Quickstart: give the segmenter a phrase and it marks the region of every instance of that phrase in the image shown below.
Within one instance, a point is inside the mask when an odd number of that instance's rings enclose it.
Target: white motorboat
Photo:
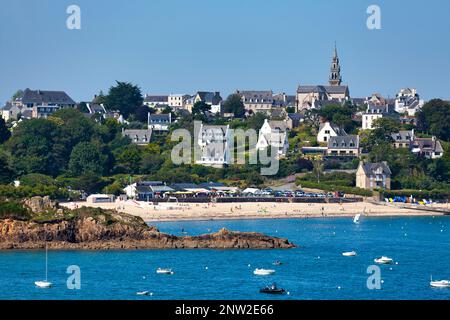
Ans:
[[[430,286],[432,287],[439,288],[449,288],[450,286],[450,280],[445,280],[435,281],[431,280],[430,282]]]
[[[256,275],[263,276],[271,275],[275,273],[276,272],[275,270],[267,269],[255,269],[253,273]]]
[[[354,251],[350,251],[352,252],[343,252],[342,255],[346,257],[353,257],[357,255],[358,254]]]
[[[45,281],[36,281],[34,282],[37,287],[42,288],[48,288],[52,287],[53,284],[52,283],[48,281],[48,249],[46,245],[46,252],[45,269]]]
[[[168,269],[158,268],[156,271],[157,274],[161,274],[172,275],[175,273],[171,270],[173,269]]]
[[[380,264],[391,264],[393,263],[393,259],[392,259],[388,257],[382,256],[383,257],[374,259],[374,262]]]
[[[148,296],[152,294],[148,291],[143,291],[135,293],[140,296]]]

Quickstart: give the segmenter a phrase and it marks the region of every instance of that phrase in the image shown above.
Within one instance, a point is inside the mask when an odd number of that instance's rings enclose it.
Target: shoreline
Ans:
[[[446,204],[437,205],[437,204],[421,208],[408,207],[403,204],[395,204],[364,202],[336,204],[294,203],[213,203],[203,204],[181,203],[162,203],[155,205],[149,203],[130,200],[126,201],[118,201],[114,203],[99,203],[95,204],[83,202],[71,203],[61,203],[61,205],[71,209],[84,206],[106,209],[110,209],[140,217],[147,223],[164,222],[191,221],[259,220],[266,219],[306,219],[329,218],[351,218],[358,214],[362,214],[366,217],[421,217],[444,216],[449,212]]]

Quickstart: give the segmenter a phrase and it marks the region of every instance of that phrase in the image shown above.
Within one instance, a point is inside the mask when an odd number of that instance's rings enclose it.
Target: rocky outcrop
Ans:
[[[41,213],[51,211],[57,211],[58,209],[58,204],[50,199],[48,196],[44,197],[37,196],[29,199],[24,199],[23,204],[27,207],[34,213]]]
[[[94,213],[86,208],[81,208],[72,219],[64,220],[58,220],[43,222],[14,220],[10,219],[0,220],[0,250],[11,249],[38,249],[43,248],[47,245],[50,249],[85,249],[96,250],[119,249],[178,249],[185,248],[256,249],[291,248],[295,246],[286,239],[272,237],[258,233],[252,233],[234,232],[223,229],[216,233],[197,236],[191,236],[179,237],[162,233],[155,227],[147,226],[141,218],[113,211],[106,211],[97,209]]]

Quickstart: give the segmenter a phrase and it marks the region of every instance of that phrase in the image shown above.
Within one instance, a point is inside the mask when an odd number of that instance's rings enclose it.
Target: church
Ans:
[[[297,92],[297,96],[296,100],[297,106],[297,110],[299,111],[318,107],[324,104],[334,103],[337,104],[341,104],[345,101],[350,99],[349,89],[347,85],[342,85],[342,81],[340,61],[336,46],[335,47],[330,70],[329,85],[299,85]]]

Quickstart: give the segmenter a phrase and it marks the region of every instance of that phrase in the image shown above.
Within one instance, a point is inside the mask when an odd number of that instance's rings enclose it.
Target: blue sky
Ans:
[[[4,103],[18,89],[64,90],[77,101],[90,99],[100,90],[107,91],[115,80],[128,81],[139,85],[144,93],[192,93],[198,90],[222,91],[223,97],[237,89],[271,90],[294,94],[298,84],[327,84],[333,47],[336,40],[341,60],[344,83],[349,84],[352,97],[363,97],[377,91],[386,96],[393,96],[402,87],[416,87],[424,98],[450,98],[450,25],[448,21],[450,2],[446,0],[415,1],[411,0],[347,0],[343,1],[327,0],[131,0],[0,0],[0,103]],[[372,3],[381,7],[382,30],[369,31],[366,26],[366,9]],[[81,30],[67,30],[66,25],[66,7],[75,3],[81,7]]]

